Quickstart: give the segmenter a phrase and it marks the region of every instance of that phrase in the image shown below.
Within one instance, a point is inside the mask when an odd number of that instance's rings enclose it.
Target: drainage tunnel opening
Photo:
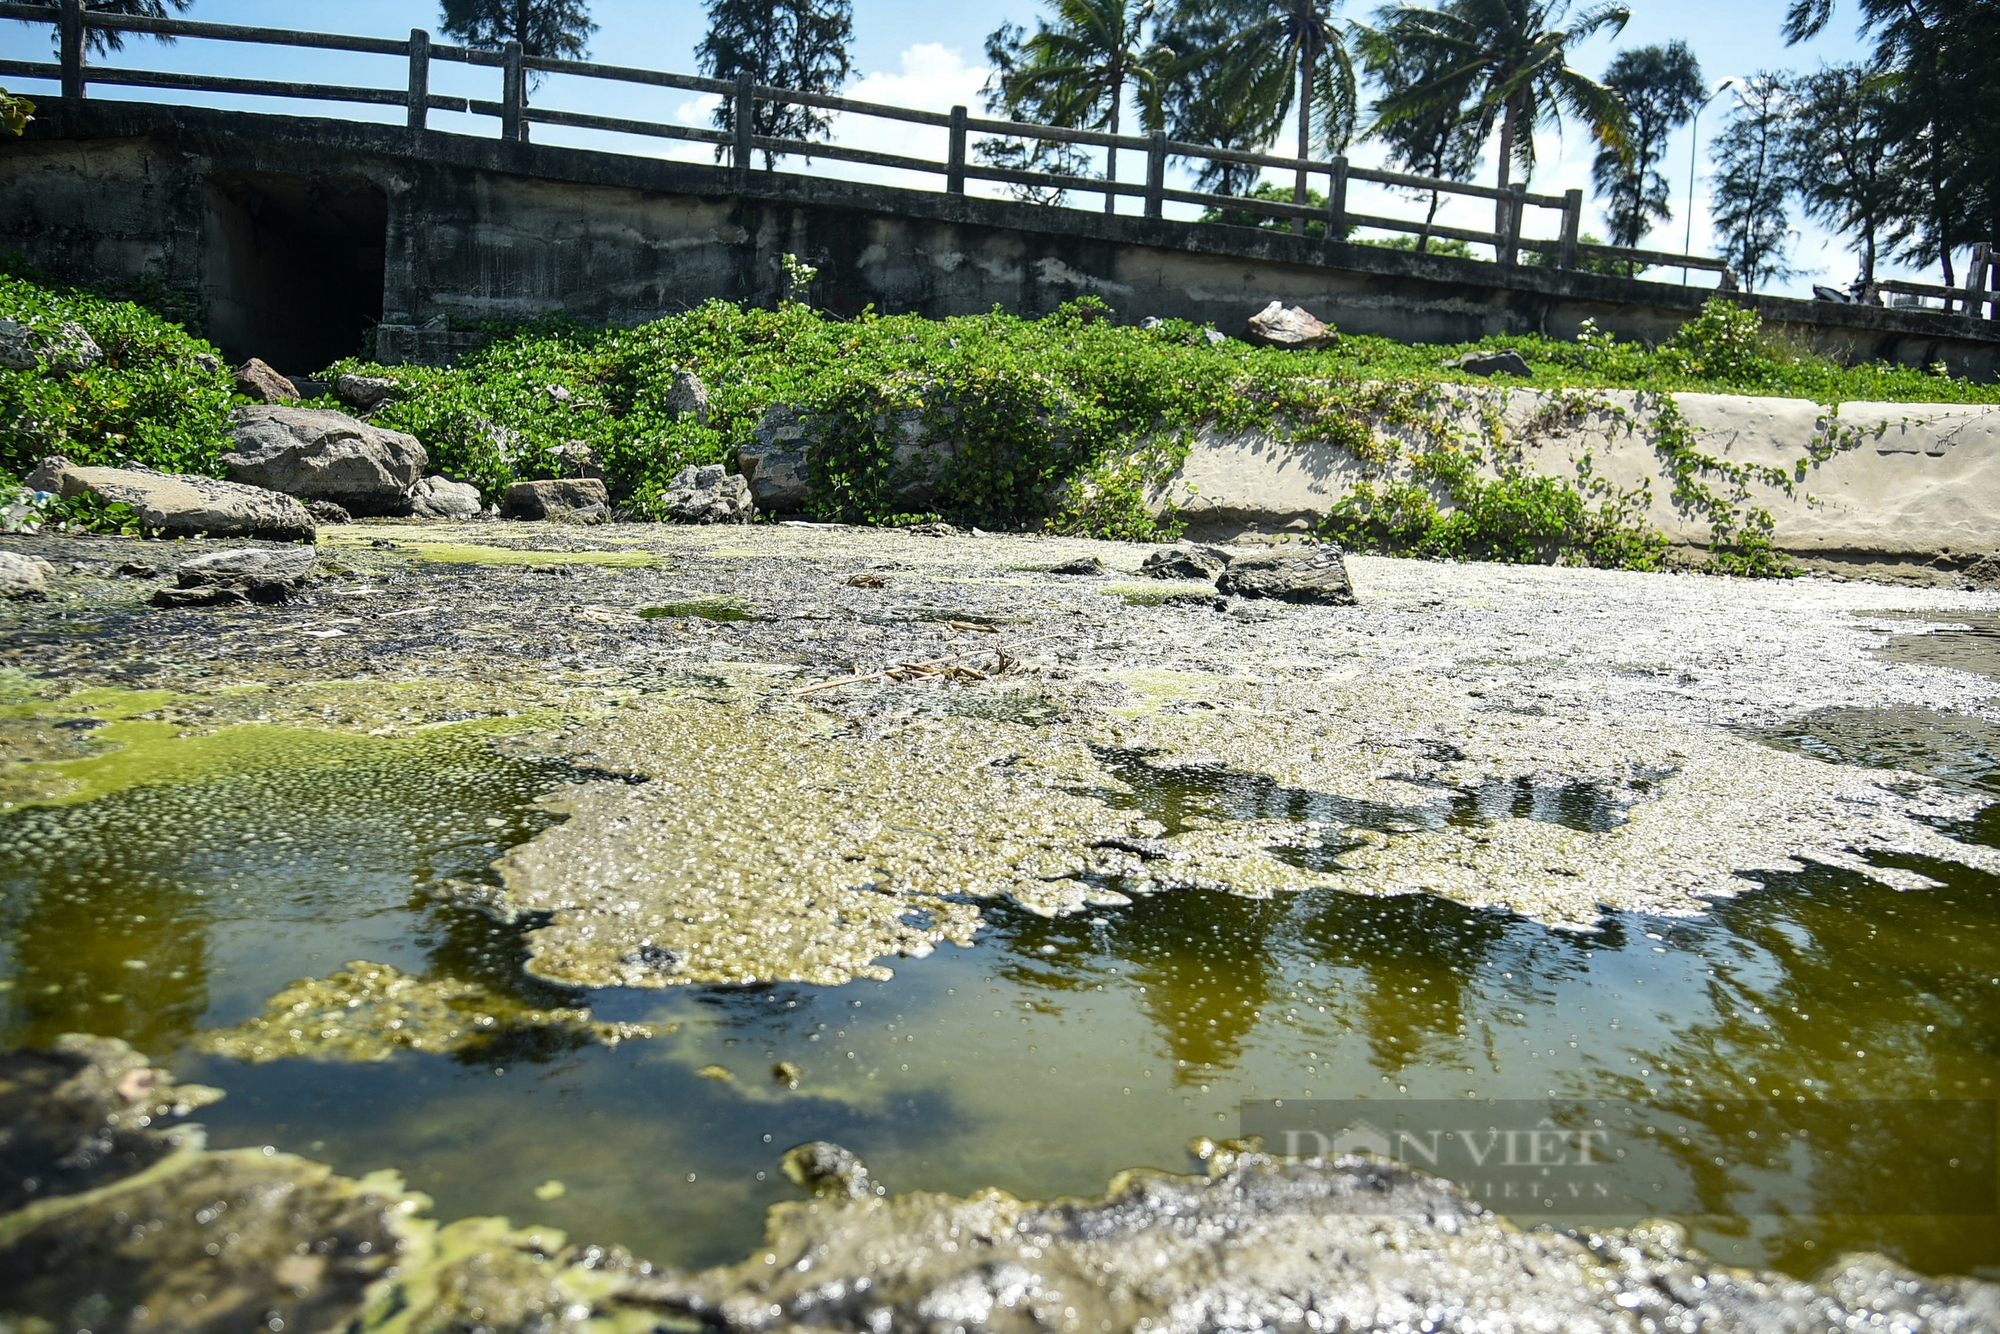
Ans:
[[[387,220],[387,194],[371,181],[350,177],[233,173],[209,180],[204,246],[209,335],[234,363],[257,356],[285,374],[308,374],[363,350],[365,335],[382,318]]]

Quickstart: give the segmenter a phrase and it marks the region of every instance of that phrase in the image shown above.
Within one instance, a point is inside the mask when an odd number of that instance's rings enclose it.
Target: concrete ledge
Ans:
[[[1771,512],[1777,548],[1823,568],[1858,567],[1913,573],[1916,566],[1949,575],[2000,551],[2000,405],[1845,403],[1833,414],[1806,400],[1686,393],[1671,396],[1683,421],[1696,432],[1695,449],[1725,464],[1777,469],[1798,480],[1791,492],[1758,477],[1746,482],[1744,502]],[[1661,454],[1658,401],[1629,391],[1591,391],[1587,396],[1471,387],[1449,391],[1442,425],[1450,437],[1486,449],[1485,477],[1499,476],[1494,454],[1534,475],[1578,480],[1585,470],[1619,490],[1644,495],[1637,515],[1678,545],[1705,548],[1712,534],[1704,515],[1673,503],[1674,484]],[[1340,446],[1283,442],[1268,435],[1203,432],[1166,493],[1182,506],[1199,537],[1314,527],[1367,473],[1361,461]],[[1484,442],[1481,421],[1489,408],[1503,426],[1497,442]],[[1702,480],[1720,496],[1734,493],[1729,480],[1713,473]],[[1393,446],[1408,444],[1386,429],[1379,437]]]

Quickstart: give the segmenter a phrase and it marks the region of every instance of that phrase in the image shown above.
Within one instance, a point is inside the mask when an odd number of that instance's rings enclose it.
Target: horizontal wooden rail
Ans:
[[[132,15],[114,14],[85,9],[84,21],[87,28],[110,32],[131,32],[167,37],[191,37],[256,44],[294,46],[406,57],[410,51],[407,40],[386,39]],[[46,6],[11,3],[0,5],[0,17],[33,22],[54,22],[55,11]]]
[[[1111,214],[1120,198],[1140,198],[1147,218],[1160,218],[1167,201],[1288,221],[1295,235],[1318,218],[1338,237],[1358,227],[1492,246],[1500,264],[1516,263],[1520,252],[1554,255],[1560,268],[1572,268],[1579,258],[1719,272],[1729,281],[1725,260],[1579,242],[1582,192],[1557,196],[1354,166],[1345,159],[1319,160],[1170,140],[1161,132],[1145,136],[970,116],[963,106],[947,114],[780,87],[600,63],[525,55],[515,42],[498,51],[432,43],[429,33],[416,29],[404,40],[99,12],[75,0],[35,5],[0,0],[0,18],[53,24],[60,38],[61,62],[0,61],[0,76],[58,81],[64,98],[82,98],[90,84],[404,107],[410,131],[424,131],[432,109],[498,118],[503,140],[526,140],[533,124],[725,146],[742,181],[754,167],[754,155],[800,156],[945,177],[945,190],[962,195],[968,179],[1096,196]],[[313,84],[89,65],[85,37],[90,30],[346,51],[402,58],[409,67],[405,88]],[[738,124],[730,131],[529,105],[525,85],[533,73],[673,89],[730,98]],[[946,130],[946,152],[941,160],[814,141],[758,135],[752,129],[760,101]],[[1172,159],[1239,165],[1326,178],[1327,203],[1319,205],[1166,188],[1165,173]],[[1135,180],[1023,169],[967,160],[969,135],[1073,145],[1131,155]],[[1347,206],[1348,187],[1356,182],[1491,201],[1496,205],[1493,231],[1473,230],[1354,212]],[[430,66],[439,60],[498,70],[503,74],[500,101],[430,93]],[[1938,296],[1974,309],[1990,301],[2000,319],[2000,298],[1975,288],[1982,276],[1962,290],[1882,283],[1882,289]],[[1521,216],[1528,207],[1561,211],[1561,240],[1523,237]]]

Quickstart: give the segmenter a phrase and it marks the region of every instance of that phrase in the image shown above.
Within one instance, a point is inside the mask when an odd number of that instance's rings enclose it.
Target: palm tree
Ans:
[[[1597,141],[1619,149],[1624,145],[1626,117],[1616,93],[1567,65],[1569,48],[1602,30],[1621,31],[1631,15],[1625,7],[1609,3],[1592,7],[1563,27],[1570,0],[1452,0],[1435,10],[1405,5],[1389,14],[1375,38],[1440,72],[1432,79],[1394,93],[1380,101],[1375,129],[1433,113],[1438,106],[1476,103],[1480,114],[1497,114],[1501,125],[1496,185],[1507,190],[1515,163],[1531,176],[1535,163],[1534,132],[1566,111],[1587,120]]]
[[[995,58],[997,103],[1012,114],[1071,128],[1099,128],[1117,136],[1128,86],[1138,93],[1142,106],[1155,108],[1149,120],[1157,120],[1159,53],[1144,47],[1145,31],[1154,16],[1154,0],[1054,0],[1054,22],[1039,20],[1034,34],[1023,37],[1019,29],[1006,24],[988,39],[988,54]],[[1106,180],[1117,180],[1117,149],[1107,149]],[[1116,194],[1106,193],[1105,212],[1115,212]]]
[[[1201,97],[1215,106],[1235,108],[1233,122],[1278,124],[1296,110],[1298,158],[1309,158],[1316,141],[1337,152],[1345,146],[1353,130],[1356,95],[1354,70],[1341,25],[1334,15],[1340,0],[1193,0],[1169,27],[1164,44],[1175,45],[1175,34],[1209,30],[1219,33],[1205,49],[1183,42],[1187,50],[1173,65],[1174,75],[1201,79]],[[1301,168],[1294,184],[1294,202],[1305,202],[1308,174]],[[1303,221],[1294,219],[1294,231],[1302,231]]]

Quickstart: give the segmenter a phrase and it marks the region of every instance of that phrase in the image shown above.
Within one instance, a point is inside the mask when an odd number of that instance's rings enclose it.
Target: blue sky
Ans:
[[[945,110],[956,101],[977,106],[985,35],[1005,19],[1028,25],[1040,11],[1036,0],[856,0],[855,79],[848,95],[875,101]],[[1634,0],[1632,21],[1618,38],[1597,37],[1573,56],[1577,67],[1597,76],[1620,47],[1684,39],[1694,49],[1710,82],[1767,69],[1802,69],[1860,57],[1853,0],[1845,0],[1830,29],[1812,43],[1788,49],[1779,33],[1784,0]],[[134,40],[113,64],[318,82],[398,85],[397,61],[344,54],[183,41],[168,49]],[[689,71],[706,20],[698,0],[595,0],[592,57],[609,63]],[[394,0],[198,0],[186,16],[205,20],[391,36],[438,23],[436,4]],[[546,104],[645,118],[705,124],[707,105],[688,95],[554,81],[536,94]],[[1833,238],[1801,219],[1791,261],[1802,272],[1781,289],[1803,294],[1814,281],[1843,284],[1853,276],[1854,261]],[[1537,192],[1589,186],[1590,142],[1581,129],[1538,137]],[[847,121],[836,128],[838,142],[922,156],[941,156],[941,133],[875,121]],[[1657,249],[1680,250],[1690,142],[1683,129],[1669,154],[1677,217],[1646,242]],[[0,20],[0,58],[47,59],[47,29]],[[440,69],[436,90],[495,97],[491,71]],[[1705,152],[1697,174],[1693,223],[1695,251],[1708,250]],[[1411,217],[1412,204],[1385,194],[1355,200],[1356,209]],[[646,140],[617,143],[616,147],[694,157],[705,150]],[[93,96],[154,96],[242,106],[244,100],[105,89]],[[1722,123],[1731,95],[1726,93],[1705,112],[1700,128],[1704,143]],[[840,174],[928,186],[927,179],[842,166]],[[442,116],[439,128],[491,134],[491,123]],[[1480,227],[1482,210],[1468,200],[1443,219]],[[547,141],[606,144],[599,136],[545,130],[537,136]],[[1587,205],[1585,229],[1603,230],[1594,203]],[[1352,154],[1363,165],[1380,158],[1365,144]],[[319,110],[306,104],[273,102],[272,109]],[[362,115],[371,108],[327,108],[328,113]],[[12,85],[32,95],[39,86],[15,79]],[[1366,19],[1369,7],[1354,6],[1348,16]]]

